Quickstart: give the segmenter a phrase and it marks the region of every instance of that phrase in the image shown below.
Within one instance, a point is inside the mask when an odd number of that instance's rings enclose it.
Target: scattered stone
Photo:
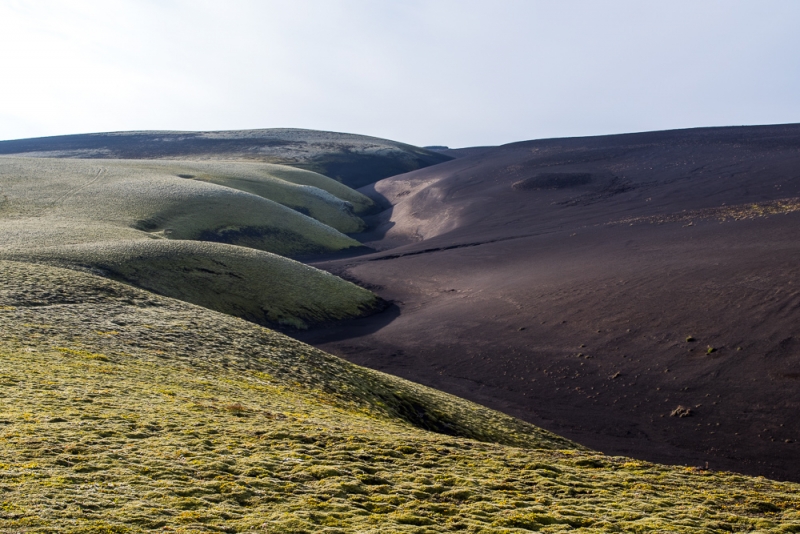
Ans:
[[[674,409],[670,414],[671,417],[677,417],[682,418],[691,416],[694,414],[693,409],[680,405]]]

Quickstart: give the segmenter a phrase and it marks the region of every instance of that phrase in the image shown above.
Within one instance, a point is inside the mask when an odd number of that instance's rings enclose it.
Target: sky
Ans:
[[[294,127],[366,134],[418,145],[477,146],[540,138],[579,136],[692,127],[800,122],[800,1],[792,0],[628,0],[250,0],[0,0],[0,139],[125,130],[219,130]]]

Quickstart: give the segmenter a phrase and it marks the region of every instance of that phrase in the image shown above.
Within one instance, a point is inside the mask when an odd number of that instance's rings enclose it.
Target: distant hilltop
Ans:
[[[197,132],[165,131],[138,131],[82,134],[4,141],[0,141],[0,155],[14,155],[30,157],[201,160],[256,161],[288,165],[324,174],[356,189],[387,177],[415,170],[446,161],[453,157],[435,151],[389,140],[361,135],[301,129],[268,129]]]

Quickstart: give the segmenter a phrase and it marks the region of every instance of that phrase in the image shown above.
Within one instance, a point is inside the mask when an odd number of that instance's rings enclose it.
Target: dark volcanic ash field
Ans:
[[[504,411],[609,454],[628,455],[653,461],[702,466],[800,482],[800,208],[800,125],[777,126],[705,129],[523,142],[480,151],[445,163],[382,180],[360,190],[381,202],[386,210],[373,217],[374,231],[359,238],[379,253],[319,263],[315,265],[360,283],[396,304],[382,314],[297,336],[352,361],[430,385]]]

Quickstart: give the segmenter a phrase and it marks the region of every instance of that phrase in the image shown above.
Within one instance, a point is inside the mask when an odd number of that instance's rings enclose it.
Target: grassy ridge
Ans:
[[[279,256],[324,253],[356,247],[360,244],[328,225],[265,197],[271,195],[347,230],[357,231],[364,224],[353,212],[351,201],[339,199],[318,185],[338,192],[342,184],[313,173],[263,164],[191,163],[132,161],[99,161],[0,158],[0,258],[57,265],[100,273],[166,295],[264,324],[303,328],[316,323],[362,316],[380,308],[381,301],[368,291],[323,272]],[[353,191],[345,197],[355,200],[362,209],[369,209],[369,202],[359,201],[360,194]],[[255,195],[241,190],[243,183],[258,191]],[[213,183],[233,181],[233,188]]]
[[[381,308],[382,302],[373,293],[335,276],[292,260],[260,251],[214,243],[162,240],[143,241],[116,241],[42,248],[30,252],[0,253],[2,258],[88,270],[177,299],[262,324],[303,329],[315,324],[357,317]]]
[[[250,193],[271,200],[300,212],[344,233],[355,233],[364,229],[364,223],[357,215],[375,209],[372,200],[358,192],[324,175],[283,165],[256,163],[184,162],[179,163],[155,161],[128,161],[130,165],[140,168],[148,168],[158,172],[172,173],[176,176],[215,184]]]
[[[257,192],[256,186],[247,182],[271,181],[278,180],[302,186],[311,186],[325,191],[338,198],[351,204],[355,213],[360,214],[372,211],[375,207],[374,202],[363,194],[339,182],[319,173],[284,165],[261,163],[226,163],[192,163],[192,165],[204,166],[208,175],[214,178],[223,178],[221,185],[238,188],[231,184],[234,180],[226,181],[230,178],[243,179],[238,183],[245,187],[243,190],[278,201],[270,196]],[[230,172],[231,167],[236,169],[236,174]],[[175,165],[173,163],[157,162],[163,164]],[[253,187],[254,191],[248,188]]]
[[[601,456],[537,428],[448,395],[348,363],[250,323],[83,273],[13,262],[0,262],[0,414],[0,530],[35,532],[123,532],[161,529],[182,532],[563,532],[800,532],[800,485]]]
[[[144,131],[86,134],[6,141],[0,141],[0,154],[63,158],[162,159],[257,161],[288,165],[320,173],[333,178],[352,188],[357,188],[389,176],[411,171],[453,158],[421,148],[380,138],[351,134],[298,129],[263,129],[256,130],[201,132]]]
[[[31,239],[45,240],[48,228],[59,222],[73,221],[87,232],[75,238],[91,240],[90,227],[94,224],[98,232],[109,233],[115,227],[126,237],[131,229],[140,230],[143,238],[189,239],[224,242],[289,256],[343,250],[360,244],[331,227],[266,198],[227,187],[179,177],[180,174],[197,172],[194,166],[162,165],[145,162],[66,160],[3,158],[0,162],[0,180],[3,195],[0,216],[12,223],[16,220],[27,219],[20,229],[31,228],[29,234],[1,236],[0,246],[14,246],[18,243],[27,248],[41,243]],[[298,188],[287,182],[287,188]],[[235,168],[227,171],[233,175]]]

